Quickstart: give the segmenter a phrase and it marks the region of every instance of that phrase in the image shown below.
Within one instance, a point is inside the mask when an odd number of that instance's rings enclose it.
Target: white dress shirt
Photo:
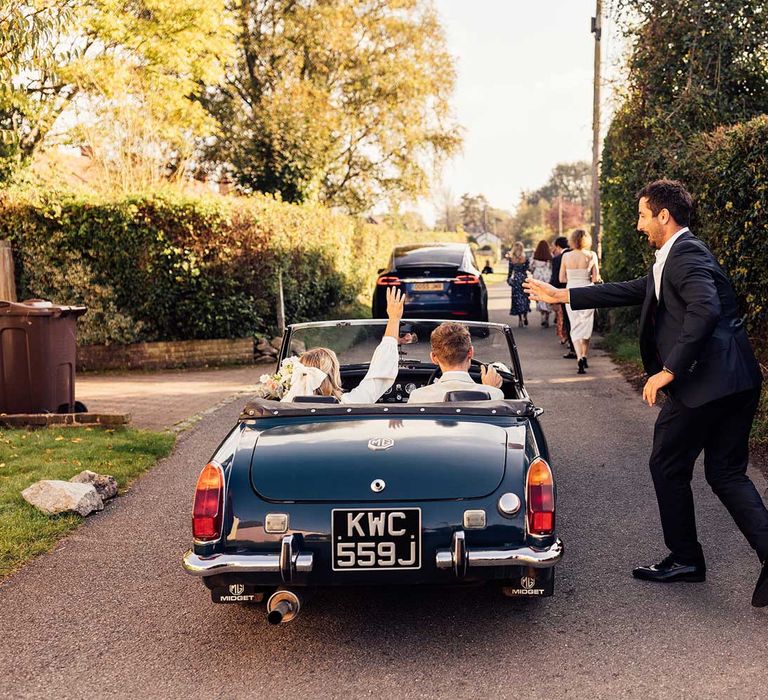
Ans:
[[[665,263],[671,249],[676,240],[684,233],[689,231],[688,227],[684,227],[674,234],[655,254],[656,260],[653,266],[653,272],[655,292],[657,300],[660,301],[662,275]]]
[[[384,336],[374,352],[367,373],[359,385],[350,391],[343,394],[340,399],[341,404],[362,404],[375,403],[392,385],[398,374],[399,356],[397,339],[392,336]]]
[[[408,400],[409,403],[427,403],[444,402],[445,394],[451,391],[484,391],[488,393],[491,399],[504,399],[504,392],[499,388],[475,382],[467,371],[447,371],[431,385],[412,390]]]

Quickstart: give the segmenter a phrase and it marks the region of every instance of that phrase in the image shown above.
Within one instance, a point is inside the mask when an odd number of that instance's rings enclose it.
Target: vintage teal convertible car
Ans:
[[[489,400],[481,391],[455,392],[442,403],[422,404],[406,403],[412,389],[434,381],[440,370],[430,361],[429,333],[440,321],[402,322],[399,374],[392,388],[375,404],[339,404],[322,397],[289,403],[258,399],[246,404],[239,420],[201,472],[194,497],[193,546],[182,558],[186,572],[201,578],[215,602],[258,602],[268,595],[268,620],[274,624],[291,620],[298,614],[303,596],[314,587],[370,585],[494,584],[507,596],[544,597],[554,593],[554,566],[563,556],[563,544],[556,534],[556,489],[537,409],[527,395],[511,329],[504,324],[468,323],[476,353],[470,373],[479,379],[480,361],[493,362],[503,379],[504,400]],[[298,324],[288,327],[279,359],[318,345],[334,348],[339,358],[345,389],[355,386],[365,373],[369,359],[384,330],[385,321],[365,320]]]

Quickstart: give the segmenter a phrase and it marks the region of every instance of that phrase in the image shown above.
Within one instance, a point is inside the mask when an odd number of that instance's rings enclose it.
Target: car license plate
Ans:
[[[333,570],[390,570],[419,569],[421,561],[421,512],[419,508],[404,508],[400,509],[332,509]]]
[[[429,282],[427,283],[413,283],[412,287],[413,291],[424,291],[439,292],[443,291],[443,283],[437,282]]]

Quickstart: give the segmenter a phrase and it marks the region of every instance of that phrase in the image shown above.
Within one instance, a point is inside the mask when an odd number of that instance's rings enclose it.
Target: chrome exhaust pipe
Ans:
[[[295,618],[299,613],[301,609],[302,599],[296,592],[286,589],[279,589],[271,595],[267,603],[267,619],[269,624],[274,625],[289,622]]]

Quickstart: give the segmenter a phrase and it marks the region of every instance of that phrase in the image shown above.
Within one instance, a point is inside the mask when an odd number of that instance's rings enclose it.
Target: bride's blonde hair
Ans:
[[[319,369],[326,373],[327,377],[315,391],[315,395],[334,396],[340,400],[343,390],[341,385],[340,368],[339,362],[336,354],[333,350],[323,347],[317,347],[305,351],[299,358],[300,362],[307,367],[314,367]]]

